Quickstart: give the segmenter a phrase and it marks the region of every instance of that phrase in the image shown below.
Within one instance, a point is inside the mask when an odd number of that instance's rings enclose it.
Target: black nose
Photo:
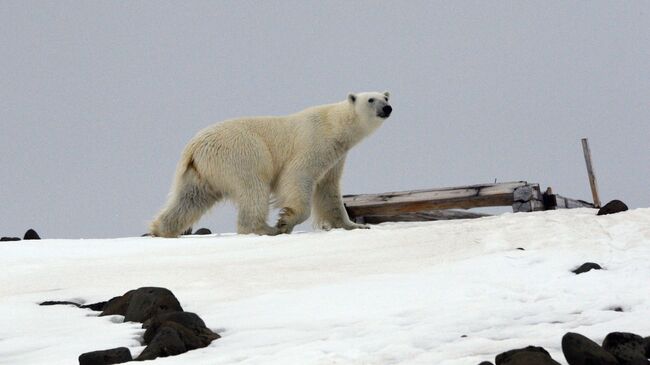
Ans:
[[[382,108],[383,114],[387,117],[391,114],[392,110],[392,107],[389,105],[387,105]]]

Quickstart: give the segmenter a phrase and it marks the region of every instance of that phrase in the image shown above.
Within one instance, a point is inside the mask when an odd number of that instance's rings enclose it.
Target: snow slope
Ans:
[[[531,345],[544,346],[556,360],[566,364],[560,350],[560,337],[567,331],[579,332],[599,342],[611,331],[629,331],[648,337],[650,328],[650,209],[638,209],[610,216],[597,217],[592,209],[502,215],[472,220],[385,224],[367,230],[303,233],[274,237],[225,235],[195,236],[180,239],[130,238],[99,240],[50,240],[0,243],[0,364],[73,364],[82,352],[127,346],[135,357],[143,349],[138,340],[143,331],[138,323],[122,323],[122,316],[98,317],[96,312],[65,306],[40,307],[36,304],[44,300],[101,301],[141,286],[163,286],[174,292],[186,311],[197,312],[209,326],[223,336],[209,347],[154,361],[161,364],[476,364],[509,349]],[[575,275],[569,271],[587,261],[598,262],[607,269]],[[623,313],[611,310],[622,306]]]

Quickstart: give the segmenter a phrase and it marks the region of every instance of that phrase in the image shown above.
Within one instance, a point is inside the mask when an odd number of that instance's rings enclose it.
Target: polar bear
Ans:
[[[368,227],[351,222],[343,205],[340,188],[340,181],[347,153],[351,148],[379,127],[392,111],[388,92],[350,93],[346,100],[337,103],[315,106],[287,116],[252,117],[228,120],[200,131],[186,146],[177,167],[174,182],[166,205],[150,225],[151,235],[175,238],[198,220],[212,205],[223,199],[234,200],[238,209],[238,234],[274,235],[291,232],[295,226],[305,221],[313,210],[316,226],[324,229],[337,228],[351,229]],[[281,209],[276,226],[267,225],[270,203]]]

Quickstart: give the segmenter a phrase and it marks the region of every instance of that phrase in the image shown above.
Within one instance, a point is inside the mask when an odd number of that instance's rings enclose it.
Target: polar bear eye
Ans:
[[[368,99],[369,104],[370,103],[373,103],[374,102],[374,98],[372,98]]]

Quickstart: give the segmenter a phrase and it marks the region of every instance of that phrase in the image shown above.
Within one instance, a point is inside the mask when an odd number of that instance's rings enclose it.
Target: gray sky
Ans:
[[[147,224],[164,203],[181,149],[199,129],[223,119],[248,115],[283,115],[313,105],[341,101],[350,91],[390,90],[394,113],[382,128],[350,152],[343,180],[344,193],[366,193],[463,185],[497,181],[524,180],[550,186],[563,195],[591,200],[579,138],[589,137],[602,200],[621,199],[633,207],[650,207],[650,3],[645,1],[546,1],[542,2],[502,1],[204,1],[3,1],[0,7],[0,235],[21,236],[30,226],[47,238],[110,237],[139,235],[147,231]],[[235,231],[235,208],[221,205],[196,224],[221,232]]]

